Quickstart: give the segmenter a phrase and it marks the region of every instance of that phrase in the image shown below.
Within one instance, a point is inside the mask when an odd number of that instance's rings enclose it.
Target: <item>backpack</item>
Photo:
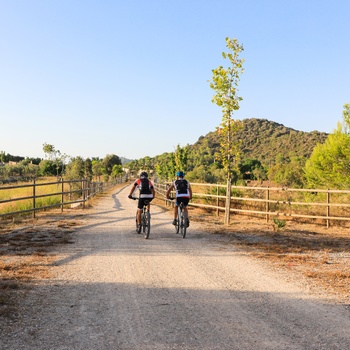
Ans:
[[[140,187],[140,194],[150,194],[152,193],[150,187],[149,180],[146,178],[142,178],[144,179],[141,179],[140,185],[139,189]]]
[[[188,183],[187,180],[181,179],[175,181],[175,186],[178,193],[179,194],[187,194],[188,187]]]

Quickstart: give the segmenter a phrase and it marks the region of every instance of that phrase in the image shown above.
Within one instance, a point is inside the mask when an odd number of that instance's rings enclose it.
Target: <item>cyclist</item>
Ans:
[[[149,212],[150,210],[150,203],[155,196],[155,191],[153,185],[153,184],[148,178],[148,174],[145,172],[141,172],[140,176],[134,183],[129,194],[128,198],[133,199],[132,195],[137,186],[138,190],[139,188],[139,197],[137,210],[136,215],[136,219],[138,226],[138,233],[141,229],[141,212],[146,201],[148,202],[147,209]]]
[[[179,206],[181,202],[183,203],[185,212],[187,217],[187,227],[189,226],[188,211],[187,206],[189,202],[190,199],[192,199],[192,190],[190,184],[187,180],[184,179],[185,175],[186,174],[182,171],[178,171],[176,174],[177,179],[172,183],[168,189],[166,194],[166,198],[169,199],[170,192],[174,189],[176,190],[176,199],[175,203],[176,205],[174,208],[174,219],[172,223],[173,225],[177,225],[178,206]]]

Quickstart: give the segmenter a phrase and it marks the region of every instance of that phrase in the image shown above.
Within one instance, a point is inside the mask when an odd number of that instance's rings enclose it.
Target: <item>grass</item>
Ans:
[[[33,195],[33,186],[28,187],[12,188],[4,186],[0,190],[0,200],[19,199],[19,198],[32,197]],[[30,210],[33,209],[33,199],[31,198],[29,199],[24,199],[11,202],[5,203],[0,204],[0,214],[9,214],[13,212]],[[36,181],[35,194],[37,196],[46,195],[61,192],[62,189],[60,184],[39,185],[44,183],[53,182],[53,180],[46,180]],[[61,203],[62,197],[61,195],[51,195],[53,196],[41,197],[35,199],[35,207],[40,208],[50,206],[58,205]],[[22,183],[21,186],[26,185],[33,185],[32,181],[31,183]],[[64,189],[64,191],[68,191],[68,189]]]
[[[273,218],[273,220],[275,224],[277,230],[279,230],[283,228],[284,226],[285,228],[286,222],[285,220],[281,220],[277,218]]]

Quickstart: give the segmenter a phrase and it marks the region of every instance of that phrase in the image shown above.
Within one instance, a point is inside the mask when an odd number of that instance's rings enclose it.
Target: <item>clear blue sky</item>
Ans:
[[[193,144],[202,135],[214,130],[221,123],[221,110],[210,101],[214,92],[209,86],[213,68],[225,63],[220,53],[226,51],[225,37],[236,38],[244,45],[245,70],[239,85],[239,95],[243,97],[240,110],[233,115],[235,119],[264,118],[301,131],[313,131],[332,132],[342,120],[343,105],[350,101],[350,30],[349,23],[350,1],[346,0],[214,0],[14,0],[0,0],[0,151],[14,155],[44,158],[43,143],[53,144],[57,150],[70,156],[101,157],[111,154],[135,159],[174,151],[177,145]]]

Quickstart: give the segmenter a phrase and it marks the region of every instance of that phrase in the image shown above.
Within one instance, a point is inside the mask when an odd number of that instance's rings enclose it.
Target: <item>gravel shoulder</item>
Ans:
[[[307,278],[299,276],[298,271],[281,269],[237,244],[239,235],[228,234],[215,228],[215,223],[206,224],[193,219],[185,240],[174,233],[171,213],[159,205],[152,205],[152,227],[149,241],[134,232],[136,203],[126,198],[130,187],[121,187],[103,196],[91,207],[65,221],[61,216],[46,222],[42,227],[22,229],[4,243],[20,242],[21,235],[32,233],[36,240],[23,249],[23,242],[17,245],[16,258],[2,250],[2,283],[9,283],[8,289],[21,297],[13,314],[9,311],[0,318],[1,349],[250,349],[350,349],[350,311],[345,297],[337,297],[321,288],[312,287]],[[17,261],[17,271],[22,278],[28,264],[35,267],[35,275],[29,277],[23,288],[12,288],[6,273],[10,271],[11,261],[22,257],[22,265]],[[12,231],[2,233],[2,237],[13,235]]]

